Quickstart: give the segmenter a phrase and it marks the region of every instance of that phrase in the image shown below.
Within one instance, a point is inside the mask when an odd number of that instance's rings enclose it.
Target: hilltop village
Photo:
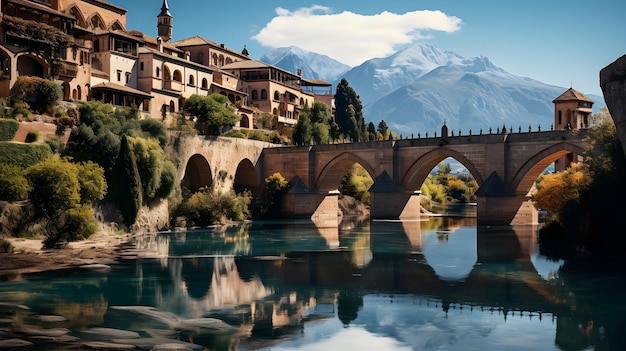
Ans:
[[[255,113],[272,114],[274,128],[294,127],[303,108],[320,100],[332,110],[333,103],[332,84],[322,81],[305,79],[298,73],[294,73],[250,59],[247,49],[237,51],[199,36],[171,42],[174,25],[174,18],[165,0],[159,12],[155,9],[158,33],[156,37],[134,30],[128,30],[126,20],[127,10],[102,0],[1,0],[0,13],[2,17],[0,55],[0,97],[7,97],[18,76],[32,76],[52,79],[62,88],[63,100],[84,101],[99,101],[117,106],[137,107],[145,117],[164,119],[169,112],[182,112],[186,99],[195,94],[204,96],[217,93],[226,96],[241,118],[236,127],[253,129]]]

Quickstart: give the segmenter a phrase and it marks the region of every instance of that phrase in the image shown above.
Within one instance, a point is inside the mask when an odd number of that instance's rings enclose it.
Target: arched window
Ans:
[[[264,89],[262,89],[261,92],[261,100],[267,100],[267,91]]]
[[[219,67],[225,66],[224,65],[225,59],[223,55],[220,55],[219,58]]]
[[[175,112],[175,104],[173,100],[171,102],[170,100],[169,108],[169,112]]]
[[[229,57],[230,58],[226,58],[225,63],[228,64],[232,63],[233,62],[231,58]]]
[[[173,80],[180,82],[182,82],[182,75],[180,71],[179,70],[175,70],[173,76]]]
[[[204,89],[208,89],[208,82],[206,78],[203,78],[202,81],[202,88]]]
[[[218,65],[218,58],[217,54],[214,53],[212,56],[213,65],[216,66]]]
[[[278,91],[274,91],[274,100],[277,101],[280,99],[280,95]]]
[[[192,75],[189,76],[188,84],[192,86],[196,85],[195,84],[194,76]]]
[[[258,98],[258,91],[256,90],[252,90],[252,100],[257,100]]]
[[[160,76],[160,67],[156,67],[156,77],[159,78]]]

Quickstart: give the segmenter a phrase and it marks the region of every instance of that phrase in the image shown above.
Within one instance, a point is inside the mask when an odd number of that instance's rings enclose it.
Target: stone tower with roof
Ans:
[[[169,41],[172,39],[173,19],[168,7],[167,0],[163,0],[162,8],[157,18],[158,22],[157,26],[158,30],[158,38],[164,43]]]
[[[554,130],[563,130],[567,129],[574,130],[585,129],[589,127],[592,111],[593,100],[572,88],[570,88],[554,100]],[[579,156],[571,153],[555,161],[555,171],[563,171],[573,162],[579,162]]]

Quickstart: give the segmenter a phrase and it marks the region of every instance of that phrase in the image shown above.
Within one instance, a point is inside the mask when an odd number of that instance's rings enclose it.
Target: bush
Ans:
[[[28,103],[33,110],[40,111],[49,111],[57,103],[61,96],[60,90],[56,83],[50,80],[37,77],[23,76],[19,76],[11,89],[10,94],[11,98],[15,101],[23,101]]]
[[[19,124],[16,120],[10,119],[0,119],[0,141],[10,141],[13,139],[19,128]]]
[[[49,146],[45,144],[24,144],[5,142],[0,142],[0,163],[12,164],[22,168],[26,168],[45,160],[51,156],[52,152]]]
[[[30,120],[31,114],[30,107],[28,103],[19,101],[21,102],[16,102],[13,106],[13,117],[16,117],[20,115],[27,120]]]
[[[9,241],[3,238],[1,239],[0,240],[0,252],[7,253],[13,253],[14,249],[12,243]]]
[[[9,201],[19,201],[27,199],[30,188],[29,182],[26,178],[22,169],[12,164],[0,164],[0,200]]]
[[[237,195],[232,191],[225,194],[214,193],[209,190],[205,190],[194,194],[180,206],[178,213],[186,218],[188,223],[197,226],[206,226],[226,221],[224,220],[242,221],[249,217],[250,213],[248,207],[250,203],[250,193],[244,193]]]
[[[25,140],[26,143],[33,143],[38,141],[39,137],[39,132],[35,130],[32,130],[27,133]]]

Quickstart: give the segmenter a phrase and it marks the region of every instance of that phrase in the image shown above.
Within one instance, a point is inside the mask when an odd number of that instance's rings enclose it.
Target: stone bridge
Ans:
[[[256,198],[262,193],[263,180],[276,172],[292,182],[283,205],[285,214],[295,217],[306,217],[318,221],[335,220],[338,212],[338,186],[349,167],[356,163],[360,164],[375,181],[370,189],[371,217],[375,219],[411,219],[420,217],[420,187],[432,169],[444,159],[453,157],[467,168],[479,185],[477,211],[479,225],[537,223],[537,213],[527,195],[538,176],[554,161],[568,154],[582,154],[584,147],[583,141],[586,131],[559,130],[557,131],[450,136],[412,139],[308,146],[304,147],[276,147],[270,144],[226,138],[206,139],[200,137],[177,144],[186,146],[177,152],[184,167],[179,167],[184,184],[193,190],[212,185],[224,189],[250,189]]]

